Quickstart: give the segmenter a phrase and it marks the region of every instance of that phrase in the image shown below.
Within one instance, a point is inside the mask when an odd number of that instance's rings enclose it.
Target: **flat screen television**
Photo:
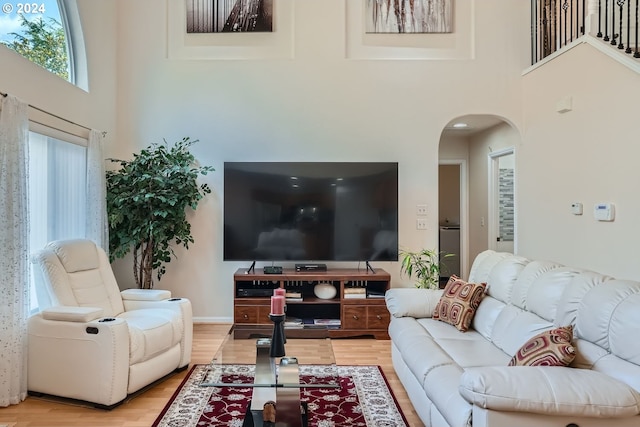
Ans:
[[[224,260],[249,261],[398,261],[398,162],[224,162]]]

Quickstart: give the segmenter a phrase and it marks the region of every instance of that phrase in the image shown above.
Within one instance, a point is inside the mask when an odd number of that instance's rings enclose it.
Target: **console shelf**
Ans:
[[[270,309],[270,298],[275,288],[284,288],[288,292],[297,294],[295,298],[287,298],[287,317],[289,321],[286,334],[291,337],[308,335],[312,333],[315,324],[329,323],[329,336],[333,338],[364,336],[372,336],[378,339],[389,339],[387,328],[391,317],[385,305],[384,294],[390,287],[390,275],[382,269],[375,269],[375,272],[357,269],[330,269],[326,271],[298,272],[293,269],[284,269],[282,274],[269,274],[250,272],[245,268],[237,270],[234,276],[234,330],[236,334],[249,336],[262,333],[271,323],[268,316]],[[318,283],[327,283],[336,287],[336,296],[330,299],[322,299],[315,296],[313,289]]]

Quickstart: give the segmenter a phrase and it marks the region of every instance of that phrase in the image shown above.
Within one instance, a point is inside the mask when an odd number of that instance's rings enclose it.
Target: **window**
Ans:
[[[34,252],[43,247],[51,240],[85,237],[86,195],[86,172],[87,150],[86,146],[76,144],[83,141],[79,138],[73,143],[31,131],[29,135],[29,161],[30,251]],[[34,282],[32,278],[31,291],[31,310],[38,309]]]
[[[76,0],[42,0],[37,2],[26,3],[16,2],[3,2],[2,7],[2,13],[0,17],[0,43],[15,51],[31,61],[64,79],[73,83],[87,91],[86,60],[84,52],[84,44],[77,7]]]

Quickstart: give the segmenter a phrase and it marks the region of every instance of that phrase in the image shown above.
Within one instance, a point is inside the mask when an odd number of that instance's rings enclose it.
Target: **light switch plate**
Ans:
[[[571,213],[574,215],[582,215],[583,213],[583,204],[579,202],[574,202],[576,203],[572,203],[571,208]]]

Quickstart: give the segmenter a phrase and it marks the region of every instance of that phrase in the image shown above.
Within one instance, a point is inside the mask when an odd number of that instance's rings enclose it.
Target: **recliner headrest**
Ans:
[[[72,273],[82,271],[97,269],[99,265],[99,260],[97,246],[93,241],[85,239],[76,239],[72,240],[63,240],[51,242],[47,245],[58,257],[67,273]]]

